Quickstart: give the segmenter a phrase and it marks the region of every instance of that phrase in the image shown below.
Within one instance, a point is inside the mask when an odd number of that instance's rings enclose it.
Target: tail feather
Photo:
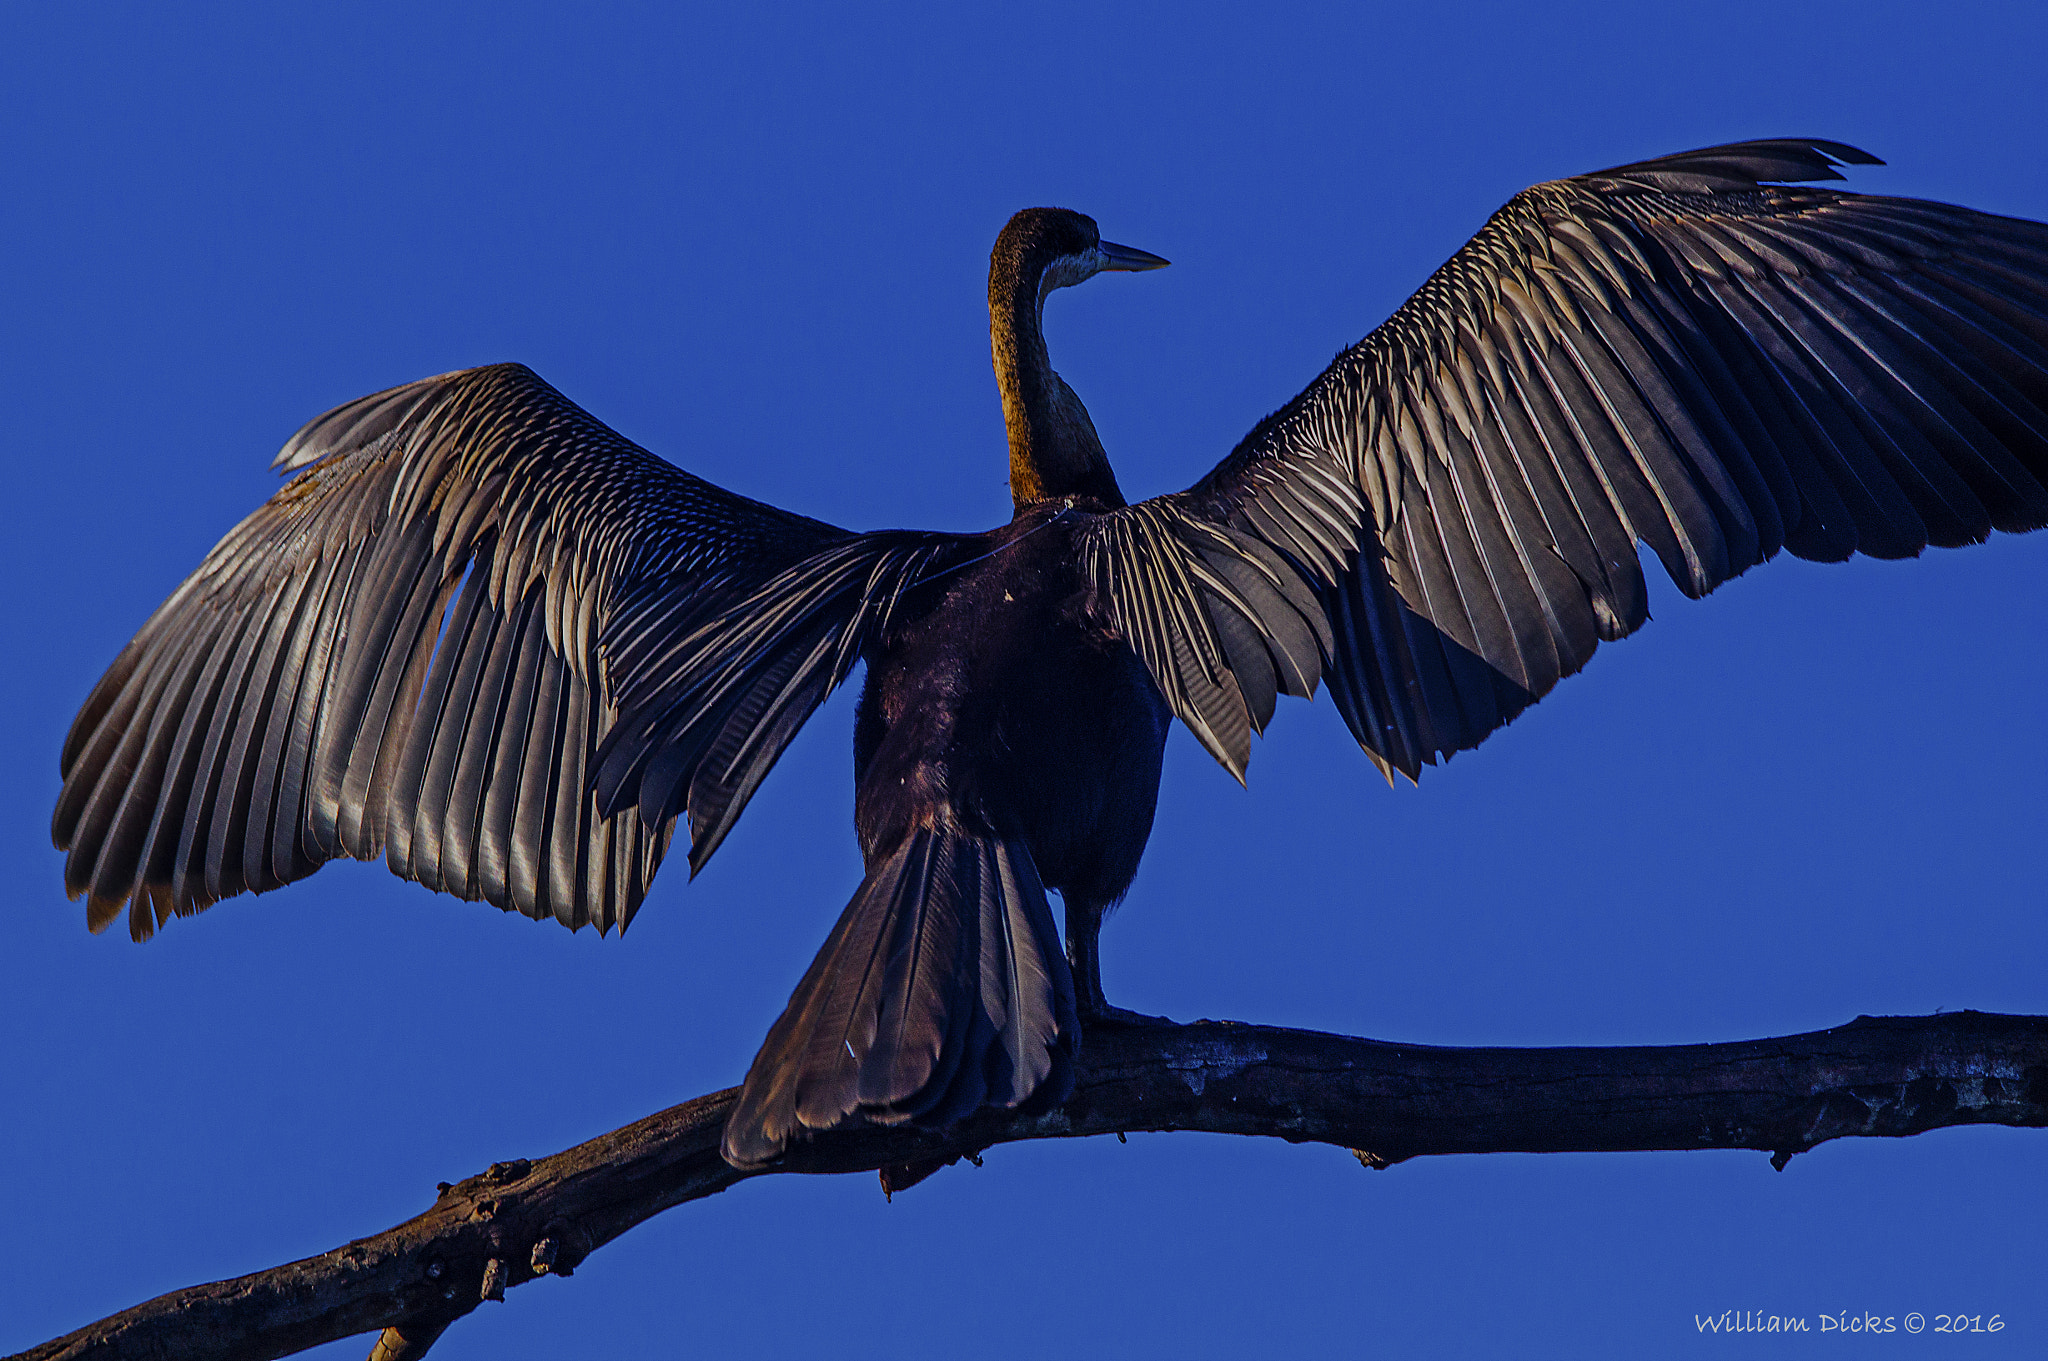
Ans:
[[[790,1141],[833,1129],[910,1123],[939,1128],[982,1108],[1056,1103],[1070,1091],[1078,1030],[1073,985],[1037,871],[1022,843],[952,831],[919,830],[872,867],[758,1053],[725,1131],[723,1153],[734,1166],[759,1167],[779,1157]]]
[[[1022,1105],[1047,1085],[1059,1056],[1042,1044],[1034,1043],[1030,1027],[1016,1024],[1014,1019],[1033,1015],[1046,996],[1053,1000],[1055,1026],[1064,1036],[1077,1037],[1079,1029],[1072,978],[1034,865],[1021,846],[993,844],[994,878],[985,877],[981,916],[983,935],[981,992],[985,1003],[999,1003],[1001,1011],[989,1016],[1000,1042],[985,1051],[986,1104],[1007,1107]],[[1067,1094],[1062,1082],[1059,1100]]]

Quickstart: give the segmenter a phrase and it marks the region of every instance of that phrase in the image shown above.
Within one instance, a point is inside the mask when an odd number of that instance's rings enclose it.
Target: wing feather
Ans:
[[[856,535],[735,496],[661,462],[594,420],[520,365],[504,365],[434,378],[352,402],[307,425],[277,459],[292,480],[226,538],[144,626],[89,698],[66,741],[53,833],[96,930],[127,909],[133,936],[226,897],[295,881],[336,856],[385,857],[392,871],[442,891],[576,926],[625,926],[665,852],[673,817],[691,815],[700,867],[808,714],[849,671],[900,595],[957,542],[952,535]],[[630,695],[661,697],[661,724],[638,723],[634,744],[607,746]],[[633,755],[610,779],[612,802],[597,801],[605,751]],[[671,778],[662,799],[643,799],[638,773],[657,766]]]
[[[1265,724],[1271,657],[1249,643],[1278,636],[1273,605],[1224,598],[1171,569],[1194,524],[1209,524],[1280,558],[1318,593],[1321,667],[1348,725],[1382,770],[1408,774],[1479,741],[1649,616],[1637,545],[1648,546],[1683,593],[1698,597],[1785,548],[1804,558],[1902,557],[2048,522],[2048,226],[1944,205],[1802,186],[1874,158],[1837,142],[1779,139],[1689,152],[1534,187],[1515,197],[1392,317],[1263,423],[1195,487],[1115,512],[1091,529],[1098,598],[1174,707],[1225,765],[1242,777],[1245,734]]]

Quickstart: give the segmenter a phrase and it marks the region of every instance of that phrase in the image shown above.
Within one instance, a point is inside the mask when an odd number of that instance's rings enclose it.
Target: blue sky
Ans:
[[[1058,295],[1047,318],[1054,361],[1086,401],[1132,496],[1183,487],[1388,312],[1508,196],[1530,182],[1688,147],[1769,134],[1838,137],[1888,159],[1854,186],[2048,219],[2048,14],[2037,5],[1705,5],[1044,7],[763,10],[740,19],[675,7],[11,7],[0,21],[1,444],[8,660],[0,670],[0,863],[14,892],[0,920],[0,1352],[24,1347],[160,1292],[317,1253],[425,1209],[436,1181],[543,1154],[738,1078],[860,873],[850,827],[849,690],[816,717],[697,884],[671,865],[626,941],[527,923],[350,865],[172,926],[147,947],[87,934],[46,838],[61,734],[103,666],[208,547],[273,488],[267,459],[302,421],[357,394],[472,364],[520,358],[623,433],[721,485],[851,527],[979,528],[1008,517],[1001,419],[988,367],[983,279],[990,240],[1015,208],[1057,202],[1176,264]],[[1681,1043],[1795,1033],[1870,1013],[2048,1010],[2041,825],[2048,812],[2048,534],[1899,564],[1772,564],[1692,605],[1655,574],[1657,618],[1480,750],[1391,791],[1351,745],[1327,700],[1283,709],[1242,790],[1177,732],[1146,867],[1103,939],[1112,1001],[1181,1018],[1229,1017],[1436,1044]],[[664,1216],[600,1252],[570,1282],[537,1282],[470,1316],[435,1351],[454,1358],[826,1350],[840,1356],[1705,1355],[1765,1344],[1697,1335],[1698,1313],[2002,1313],[2000,1335],[1885,1339],[1903,1355],[2040,1355],[2048,1345],[2042,1134],[1982,1129],[1827,1145],[1774,1174],[1761,1153],[1423,1159],[1369,1175],[1340,1150],[1189,1134],[1000,1148],[885,1205],[871,1178],[766,1178]],[[1820,1337],[1769,1342],[1774,1356],[1840,1350]]]

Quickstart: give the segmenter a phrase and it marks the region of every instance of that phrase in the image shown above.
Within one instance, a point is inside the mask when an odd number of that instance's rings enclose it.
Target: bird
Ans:
[[[1842,142],[1786,137],[1684,152],[1536,185],[1516,195],[1394,312],[1185,490],[1128,503],[1082,401],[1052,367],[1041,327],[1048,294],[1107,272],[1148,272],[1167,260],[1102,238],[1094,220],[1067,209],[1025,209],[1004,225],[991,253],[988,311],[1015,515],[987,532],[848,531],[725,491],[639,449],[517,363],[453,372],[352,401],[304,426],[275,459],[286,485],[229,533],[142,627],[87,698],[63,745],[52,836],[95,933],[123,914],[134,940],[230,896],[280,889],[336,858],[374,859],[431,889],[576,927],[627,928],[683,822],[692,876],[704,867],[799,728],[835,688],[865,668],[854,725],[855,821],[865,875],[752,1062],[722,1137],[734,1167],[771,1168],[801,1144],[875,1126],[942,1130],[982,1110],[1047,1111],[1070,1095],[1085,1034],[1140,1019],[1108,1003],[1100,982],[1099,930],[1134,879],[1154,820],[1163,752],[1174,719],[1239,781],[1280,699],[1326,691],[1365,755],[1392,784],[1476,746],[1649,617],[1641,545],[1692,599],[1770,559],[1904,558],[2048,525],[2048,225],[1926,201],[1856,194],[1825,184],[1877,158]]]

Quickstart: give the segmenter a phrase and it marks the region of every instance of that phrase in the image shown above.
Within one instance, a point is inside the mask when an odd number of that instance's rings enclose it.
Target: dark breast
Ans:
[[[1046,886],[1106,903],[1122,895],[1135,873],[1153,818],[1169,712],[1131,648],[1109,637],[1094,615],[1070,536],[1084,517],[1027,514],[990,535],[991,556],[934,585],[923,607],[871,652],[855,735],[856,823],[869,863],[917,826],[946,825],[1025,838]]]

